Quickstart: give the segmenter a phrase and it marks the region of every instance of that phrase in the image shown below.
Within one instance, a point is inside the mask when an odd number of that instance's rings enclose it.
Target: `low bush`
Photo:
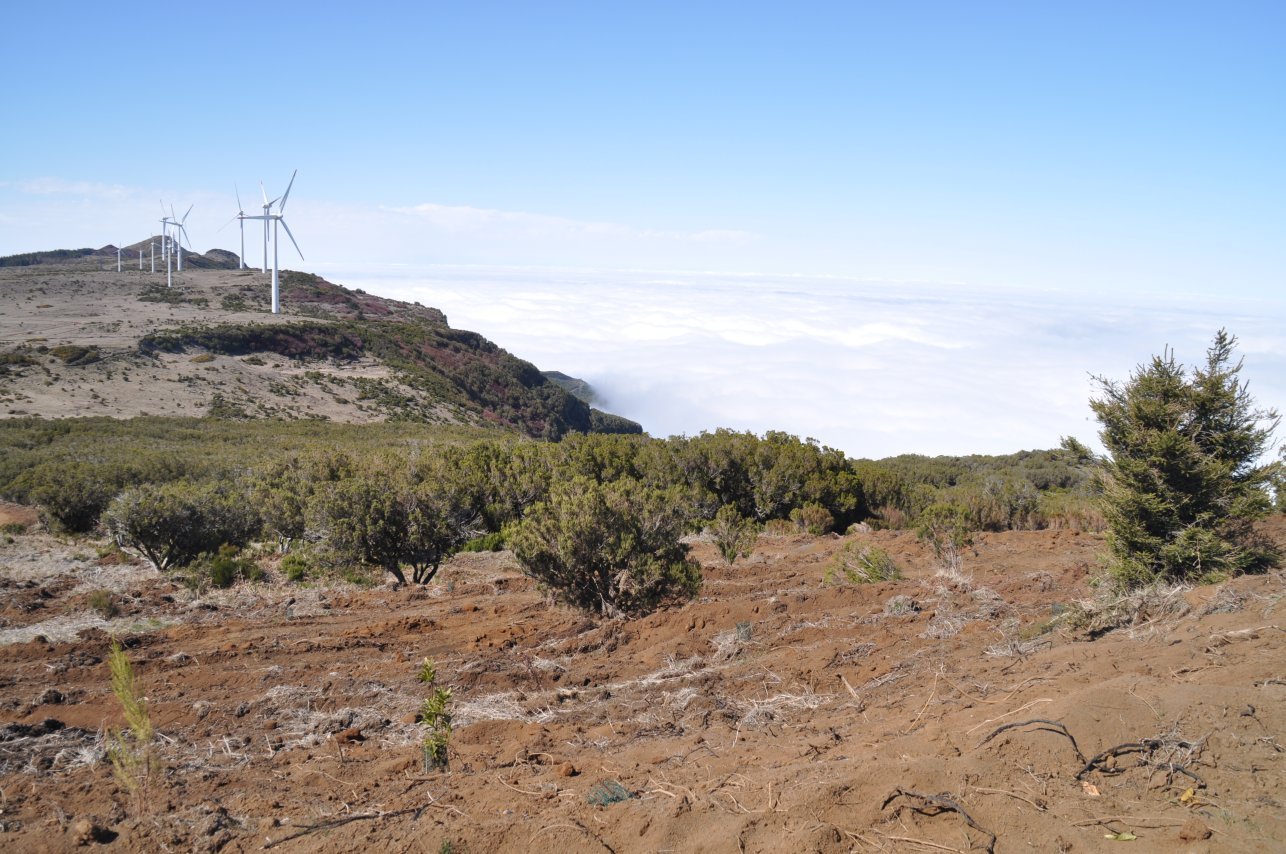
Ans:
[[[136,551],[160,571],[188,564],[204,553],[217,553],[224,544],[239,547],[246,545],[259,529],[258,519],[245,497],[239,491],[215,484],[195,484],[180,482],[160,486],[146,485],[128,489],[114,500],[104,515],[104,523],[118,546]]]
[[[608,616],[650,612],[666,600],[695,597],[701,586],[700,567],[687,556],[687,546],[679,541],[685,530],[685,516],[674,492],[649,489],[628,478],[602,484],[583,476],[555,484],[546,499],[533,505],[515,529],[510,543],[524,572],[548,588],[561,601]]]
[[[201,554],[191,565],[192,576],[200,585],[223,589],[229,588],[239,582],[258,582],[263,580],[264,572],[253,559],[243,556],[236,546],[225,544],[220,547],[216,553]]]
[[[498,531],[485,534],[468,541],[459,549],[463,552],[497,552],[506,549],[506,538],[503,531]]]
[[[757,540],[758,528],[754,521],[742,516],[732,505],[724,505],[718,512],[707,528],[717,548],[727,564],[732,565],[738,557],[749,557],[753,550]]]
[[[119,607],[112,592],[104,589],[99,589],[90,593],[87,600],[87,604],[90,610],[97,612],[104,619],[111,619],[119,614]]]
[[[297,553],[292,552],[284,556],[281,561],[279,567],[287,581],[294,583],[300,583],[306,580],[310,573],[311,567],[307,559]]]
[[[828,584],[843,581],[860,584],[897,580],[903,577],[900,571],[889,554],[877,546],[855,542],[850,542],[840,549],[825,573],[823,581]]]
[[[819,536],[828,532],[834,527],[835,521],[831,513],[824,507],[816,503],[809,503],[790,511],[790,519],[800,531],[816,536]]]

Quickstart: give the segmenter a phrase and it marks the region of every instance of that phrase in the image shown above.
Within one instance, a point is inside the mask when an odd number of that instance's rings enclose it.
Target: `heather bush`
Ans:
[[[190,563],[204,552],[217,552],[222,545],[245,546],[258,531],[258,519],[242,491],[217,484],[197,484],[179,482],[160,485],[144,485],[127,489],[113,501],[104,515],[104,523],[116,544],[144,556],[159,572]]]
[[[855,541],[848,543],[838,551],[825,573],[823,581],[828,584],[843,581],[851,583],[862,584],[902,579],[902,575],[892,558],[886,551],[876,546]]]
[[[687,547],[679,541],[685,529],[685,512],[676,505],[676,494],[646,488],[630,478],[601,484],[583,476],[553,485],[547,499],[532,506],[514,529],[509,541],[524,572],[533,577],[564,602],[608,616],[649,612],[668,599],[690,598],[698,592],[701,582],[699,566],[687,556]]]
[[[720,509],[708,527],[708,531],[721,555],[727,564],[732,565],[738,557],[749,557],[757,541],[758,529],[753,520],[745,518],[732,506],[725,506]]]

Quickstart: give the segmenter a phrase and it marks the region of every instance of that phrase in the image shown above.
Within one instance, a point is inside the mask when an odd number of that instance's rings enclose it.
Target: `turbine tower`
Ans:
[[[267,255],[267,240],[268,223],[272,222],[273,261],[272,276],[272,313],[280,314],[280,302],[278,248],[278,225],[285,229],[301,260],[305,259],[284,219],[284,210],[298,170],[295,170],[285,192],[280,198],[280,204],[277,214],[271,214],[271,208],[278,200],[267,201],[266,190],[263,194],[264,202],[264,214],[260,216],[244,216],[243,219],[260,219],[264,221],[265,229],[265,267]]]

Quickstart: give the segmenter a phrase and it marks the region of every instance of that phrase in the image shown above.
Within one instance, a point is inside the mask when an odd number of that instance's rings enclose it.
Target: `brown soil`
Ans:
[[[893,553],[907,579],[868,586],[822,586],[823,568],[848,538],[762,538],[752,559],[726,568],[706,542],[693,546],[707,573],[701,600],[638,620],[603,622],[548,603],[505,554],[459,556],[428,589],[306,588],[276,582],[198,597],[143,568],[96,558],[94,546],[25,533],[0,549],[5,589],[0,661],[0,850],[40,852],[98,845],[142,851],[790,851],[983,851],[994,833],[996,851],[1097,851],[1128,840],[1128,851],[1278,851],[1286,849],[1286,781],[1281,766],[1286,709],[1283,578],[1274,574],[1154,597],[1131,625],[1088,640],[1051,619],[1085,597],[1102,538],[1070,532],[980,534],[959,578],[938,575],[931,556],[906,532],[859,534]],[[103,731],[123,723],[108,680],[108,630],[123,635],[158,732],[159,770],[132,797],[103,759]],[[455,695],[449,773],[423,770],[415,712],[429,689],[415,677],[426,655]],[[121,611],[109,619],[86,609],[94,590],[109,590]],[[1122,744],[1140,745],[1091,764],[1095,755]],[[1286,542],[1286,523],[1277,516],[1267,530]]]

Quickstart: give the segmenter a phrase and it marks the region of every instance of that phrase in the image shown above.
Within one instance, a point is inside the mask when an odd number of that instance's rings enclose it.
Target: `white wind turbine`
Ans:
[[[278,225],[284,228],[301,259],[305,259],[284,219],[284,209],[295,178],[298,174],[296,169],[285,192],[280,198],[280,204],[277,214],[271,214],[271,208],[278,200],[269,201],[261,183],[264,201],[264,214],[260,216],[245,216],[244,219],[259,219],[264,221],[265,231],[264,259],[266,271],[268,222],[272,223],[273,260],[272,277],[272,313],[280,314],[279,268],[278,257]]]
[[[234,183],[234,188],[238,204],[238,213],[223,226],[219,229],[220,231],[233,221],[238,219],[240,227],[241,249],[239,261],[239,269],[246,269],[245,256],[245,245],[244,222],[247,219],[252,219],[255,217],[248,217],[244,212],[244,206],[239,196],[239,189]],[[266,241],[265,244],[265,267],[264,271],[266,272]],[[265,220],[265,235],[266,233],[267,224]]]
[[[167,288],[172,287],[172,254],[169,250],[170,237],[169,236],[169,227],[178,223],[173,222],[170,217],[165,215],[164,210],[164,203],[162,202],[163,217],[161,221],[162,225],[162,251],[163,257],[166,263],[167,283]]]
[[[183,242],[187,240],[189,251],[191,251],[191,244],[187,237],[184,224],[194,206],[192,204],[182,219],[175,220],[173,208],[171,207],[172,224],[176,226],[176,237],[175,241],[177,250],[177,271],[182,272],[182,258]]]

